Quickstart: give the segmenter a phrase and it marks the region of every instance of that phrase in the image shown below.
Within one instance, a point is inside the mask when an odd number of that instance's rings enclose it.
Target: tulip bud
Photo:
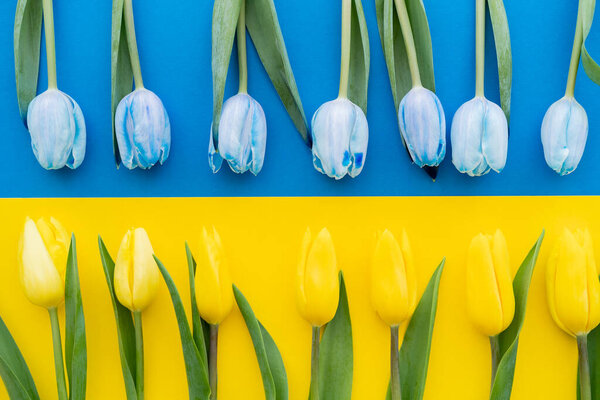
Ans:
[[[320,327],[332,320],[336,312],[339,299],[339,278],[335,251],[330,233],[324,227],[313,241],[309,228],[305,234],[298,266],[297,285],[297,302],[299,311],[302,317],[314,327]]]
[[[483,97],[476,97],[460,107],[454,116],[451,129],[452,161],[459,172],[474,176],[480,176],[488,173],[491,169],[497,172],[501,172],[506,164],[508,140],[508,126],[505,114],[499,106]]]
[[[84,118],[82,111],[78,105],[71,97],[57,89],[48,89],[33,99],[29,105],[27,116],[27,125],[30,133],[33,152],[40,165],[47,170],[59,169],[65,166],[74,169],[80,165],[85,157],[86,143],[86,130]]]
[[[332,178],[341,179],[347,174],[352,177],[358,176],[362,170],[366,157],[369,136],[367,119],[362,109],[345,98],[339,98],[322,105],[315,113],[312,120],[312,143],[313,163],[316,170]]]
[[[64,282],[69,246],[69,235],[59,222],[53,218],[48,219],[42,218],[35,222],[27,216],[19,244],[18,258],[20,270],[20,279],[26,296],[33,304],[50,309],[58,306],[63,302],[65,294]]]
[[[467,280],[466,285],[468,314],[473,324],[484,334],[491,337],[497,335],[506,329],[512,322],[515,310],[515,304],[508,250],[505,238],[501,231],[497,230],[493,236],[480,234],[473,238],[468,251],[467,266]]]
[[[143,228],[132,228],[125,235],[122,240],[115,263],[114,276],[114,286],[116,295],[120,303],[133,312],[141,312],[151,303],[155,296],[158,288],[159,278],[159,271],[153,256],[154,252],[148,236],[146,232]]]
[[[234,173],[243,173],[249,170],[256,176],[262,168],[265,154],[267,134],[266,118],[261,105],[246,93],[239,93],[225,102],[221,116],[218,134],[218,153],[214,147],[213,141],[212,126],[209,144],[209,164],[214,174],[218,172],[224,158],[228,163]]]
[[[199,313],[203,319],[212,325],[220,325],[230,313],[233,307],[233,292],[231,279],[228,265],[221,240],[217,231],[213,228],[212,234],[203,229],[200,246],[195,278],[196,298]]]
[[[400,104],[398,112],[398,118],[402,136],[413,161],[420,167],[430,166],[434,167],[439,165],[445,157],[446,149],[446,126],[444,110],[438,98],[432,91],[419,86],[412,89],[405,95]]]
[[[134,90],[119,102],[115,115],[115,131],[121,160],[128,169],[139,167],[143,169],[149,169],[158,162],[162,165],[168,157],[170,149],[171,137],[171,129],[168,115],[161,100],[152,92],[144,88]]]
[[[588,230],[578,230],[574,234],[565,228],[557,242],[556,242],[547,262],[546,281],[546,287],[548,303],[551,315],[558,326],[569,334],[575,336],[587,334],[600,323],[600,283],[594,253],[592,239]]]
[[[573,97],[564,97],[551,105],[544,117],[541,130],[541,136],[545,159],[548,166],[561,175],[567,175],[574,171],[577,167],[582,157],[586,144],[588,133],[588,120],[587,115],[583,107]]]
[[[412,254],[406,232],[402,232],[402,241],[400,246],[390,231],[385,230],[378,238],[371,264],[371,298],[373,306],[382,320],[390,326],[398,326],[410,318],[416,306],[417,298],[417,287]]]

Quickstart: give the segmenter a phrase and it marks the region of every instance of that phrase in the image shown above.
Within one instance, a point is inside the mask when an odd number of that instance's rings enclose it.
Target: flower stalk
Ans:
[[[319,364],[320,342],[320,327],[312,327],[312,342],[311,365],[311,373],[310,396],[310,400],[319,400]]]
[[[413,86],[414,87],[418,87],[422,86],[414,38],[405,0],[395,0],[396,8],[405,45]]]
[[[242,0],[241,4],[240,13],[238,20],[237,31],[237,47],[238,53],[239,75],[239,93],[247,93],[247,83],[248,77],[247,66],[246,43],[246,34],[245,11],[245,0]]]
[[[340,73],[339,98],[347,98],[347,93],[349,77],[350,65],[351,28],[351,22],[352,0],[343,0],[342,5],[342,39],[341,56]]]
[[[53,11],[53,4],[52,0],[43,0],[42,5],[45,31],[46,51],[46,55],[48,78],[48,89],[57,89],[56,57],[55,46],[54,18]]]
[[[484,76],[485,54],[485,10],[486,0],[476,0],[476,96],[480,97],[484,97]]]
[[[58,315],[56,306],[48,310],[50,318],[52,331],[53,346],[55,366],[56,378],[58,394],[58,400],[68,400],[65,375],[62,349],[62,345]]]
[[[583,42],[583,22],[582,1],[579,2],[578,11],[575,35],[572,51],[566,89],[565,93],[565,97],[574,98],[574,93],[576,80],[580,59],[581,53],[581,49]]]
[[[124,0],[124,16],[126,33],[132,71],[134,76],[135,88],[138,89],[144,88],[139,57],[139,55],[136,38],[133,11],[132,0]],[[44,0],[48,2],[52,0]]]
[[[209,370],[210,398],[212,400],[216,400],[217,398],[218,379],[217,364],[218,333],[218,325],[210,324],[210,337],[209,360]]]
[[[577,338],[578,353],[579,369],[578,367],[579,374],[580,396],[580,400],[592,400],[591,391],[590,375],[589,360],[587,340],[587,334],[582,335],[578,335]]]
[[[390,356],[391,364],[391,400],[401,400],[401,386],[400,382],[399,359],[399,326],[397,325],[391,327],[391,358]]]
[[[141,311],[133,311],[134,320],[134,324],[136,344],[136,384],[137,400],[144,400],[144,365],[143,342],[143,337],[142,318]]]
[[[492,364],[492,369],[491,382],[490,391],[492,390],[497,372],[498,367],[500,360],[500,354],[499,339],[497,335],[490,337],[491,356]]]

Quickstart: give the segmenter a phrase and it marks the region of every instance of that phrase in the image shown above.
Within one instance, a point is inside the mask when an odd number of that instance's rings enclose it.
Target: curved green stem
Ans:
[[[415,44],[411,25],[405,0],[395,0],[396,9],[399,19],[402,33],[404,40],[407,55],[409,63],[409,67],[411,75],[413,87],[422,86],[420,76]]]
[[[209,381],[211,393],[210,396],[210,400],[216,400],[217,398],[218,379],[217,360],[218,338],[218,325],[210,325],[210,337],[209,360]]]
[[[57,89],[56,59],[54,25],[53,4],[52,0],[43,0],[42,4],[45,32],[46,52],[48,79],[48,89]]]
[[[312,327],[312,340],[311,363],[311,371],[310,394],[310,400],[319,400],[319,364],[320,342],[320,327]]]
[[[400,381],[399,358],[399,326],[392,326],[391,329],[391,349],[390,347],[391,355],[390,359],[391,363],[391,400],[401,400],[401,385]]]
[[[573,97],[574,93],[576,80],[580,59],[581,53],[581,49],[583,42],[583,33],[582,20],[583,16],[582,7],[582,1],[579,2],[577,21],[576,24],[575,38],[574,39],[570,64],[569,72],[567,81],[567,85],[565,93],[565,97]]]
[[[486,0],[476,0],[476,96],[480,97],[484,97],[484,78],[485,44],[485,12]]]
[[[498,367],[500,360],[500,352],[499,341],[498,336],[491,336],[490,338],[491,358],[492,362],[492,366],[491,385],[490,390],[492,390],[494,383]]]
[[[247,83],[248,77],[247,66],[246,43],[246,35],[245,12],[245,0],[242,0],[241,5],[240,14],[238,19],[237,32],[237,45],[238,53],[239,75],[239,93],[247,93]]]
[[[590,375],[589,360],[587,340],[587,334],[585,335],[577,336],[578,354],[579,367],[578,370],[579,375],[580,395],[580,400],[592,400],[591,391]]]
[[[137,400],[144,400],[144,364],[143,341],[143,337],[142,316],[141,311],[133,311],[134,320],[134,324],[136,344],[136,382]]]
[[[342,0],[342,36],[341,57],[340,72],[339,97],[342,98],[347,98],[349,76],[350,64],[351,27],[352,0]]]
[[[64,367],[60,326],[56,307],[48,310],[50,318],[51,324],[53,344],[56,378],[58,394],[58,400],[68,400]]]
[[[124,0],[124,16],[126,33],[131,65],[134,77],[135,87],[139,89],[144,87],[143,82],[136,38],[132,2],[132,0]]]

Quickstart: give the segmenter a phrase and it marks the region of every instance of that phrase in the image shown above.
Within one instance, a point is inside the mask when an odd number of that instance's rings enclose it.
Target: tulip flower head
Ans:
[[[315,113],[312,120],[312,150],[314,167],[320,172],[338,180],[342,178],[347,174],[352,177],[358,176],[362,170],[366,157],[369,136],[367,119],[361,108],[346,98],[339,98],[322,105]]]
[[[468,314],[473,324],[484,334],[491,337],[496,336],[507,328],[513,320],[515,309],[515,304],[508,250],[505,238],[501,231],[497,230],[493,236],[480,234],[473,238],[468,249],[467,266],[467,280],[466,285]]]
[[[209,164],[214,174],[218,172],[225,158],[233,172],[237,173],[243,173],[249,170],[255,175],[259,173],[263,165],[265,154],[267,135],[267,128],[265,114],[260,104],[246,93],[241,92],[227,100],[224,104],[220,120],[218,134],[218,152],[214,147],[212,127],[209,144]]]
[[[114,289],[119,302],[133,312],[140,312],[147,308],[154,298],[157,292],[159,281],[159,271],[153,256],[154,252],[150,241],[146,231],[142,228],[132,228],[123,237],[115,263],[114,276]]]
[[[219,325],[230,313],[233,307],[234,300],[233,295],[232,282],[228,264],[220,236],[214,228],[211,233],[204,228],[201,237],[195,278],[196,296],[197,305],[201,317],[211,325]]]
[[[81,108],[71,97],[57,89],[48,89],[33,99],[29,105],[27,115],[27,126],[30,133],[33,152],[40,165],[44,168],[49,170],[67,167],[73,169],[77,168],[82,162],[85,156],[86,144],[86,128],[83,114]]]
[[[479,176],[487,174],[491,170],[501,172],[506,164],[508,143],[508,124],[505,114],[499,106],[480,95],[460,107],[454,116],[451,129],[452,161],[459,172],[468,174],[470,176]]]
[[[371,298],[373,306],[382,320],[390,326],[397,326],[408,320],[414,311],[417,301],[417,289],[413,258],[408,237],[403,230],[401,244],[397,242],[394,236],[389,230],[384,230],[378,237],[371,264]]]
[[[152,92],[142,87],[135,90],[123,98],[118,104],[115,115],[115,131],[120,157],[124,165],[129,169],[139,167],[143,169],[149,169],[158,162],[162,165],[168,157],[171,143],[171,129],[168,114],[161,100]]]
[[[314,239],[309,229],[305,233],[298,266],[297,277],[297,303],[299,312],[304,319],[314,327],[320,327],[332,320],[337,310],[339,298],[339,283],[338,270],[335,251],[330,233],[324,227]]]
[[[586,144],[588,133],[588,119],[585,109],[572,97],[565,96],[561,99],[550,106],[544,117],[541,130],[541,136],[545,159],[549,167],[559,174],[564,176],[574,171],[577,167],[582,157]]]
[[[414,162],[420,167],[437,167],[445,157],[446,149],[446,126],[444,110],[438,98],[432,91],[420,86],[414,86],[403,98],[399,106],[398,119],[403,140]]]
[[[570,335],[577,336],[587,334],[600,323],[600,283],[593,248],[592,238],[588,230],[579,230],[574,233],[565,228],[555,244],[547,263],[546,282],[547,299],[551,315],[558,326]]]
[[[50,309],[58,306],[64,301],[65,291],[64,283],[70,238],[63,226],[54,218],[42,218],[35,222],[27,216],[19,243],[18,258],[20,270],[20,280],[26,296],[33,304]]]

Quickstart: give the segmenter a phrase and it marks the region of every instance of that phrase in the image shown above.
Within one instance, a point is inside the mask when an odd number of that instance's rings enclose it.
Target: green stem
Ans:
[[[126,33],[131,65],[134,77],[135,87],[139,89],[144,87],[141,71],[138,48],[136,39],[134,19],[133,13],[132,0],[124,0],[124,14]]]
[[[52,0],[43,0],[42,5],[45,31],[46,51],[48,79],[48,89],[57,89],[56,59],[54,24],[53,5]]]
[[[588,350],[587,339],[587,334],[578,336],[577,337],[579,368],[580,399],[581,400],[592,400],[591,392],[590,374]]]
[[[311,364],[311,371],[310,394],[310,400],[319,400],[319,363],[320,341],[320,327],[312,327],[312,341]]]
[[[238,53],[239,75],[239,93],[247,93],[247,83],[248,77],[247,66],[246,43],[246,34],[245,11],[245,0],[242,0],[241,5],[240,14],[238,19],[237,32],[237,45]]]
[[[500,349],[498,336],[491,336],[490,339],[491,356],[492,362],[492,366],[491,385],[490,390],[492,390],[494,383],[498,367],[500,360]]]
[[[50,318],[51,324],[53,344],[56,378],[58,393],[58,400],[68,400],[66,385],[61,338],[60,327],[58,316],[56,307],[48,310]]]
[[[339,97],[342,98],[346,98],[347,96],[349,76],[350,64],[351,27],[351,22],[352,0],[342,0],[342,38],[341,55],[340,74]]]
[[[409,67],[412,79],[413,87],[422,86],[420,76],[415,44],[410,21],[406,5],[405,0],[395,0],[396,8],[400,23],[402,33],[404,40],[407,55],[409,63]]]
[[[136,344],[136,382],[137,400],[144,400],[144,364],[143,341],[143,337],[142,316],[141,311],[133,311],[134,320],[134,324]]]
[[[577,21],[576,24],[575,38],[574,39],[570,64],[569,72],[567,81],[567,85],[565,93],[566,97],[574,97],[575,84],[580,60],[581,50],[582,45],[583,41],[582,14],[582,1],[579,2]]]
[[[485,10],[486,0],[476,0],[476,96],[480,97],[484,97],[484,71],[485,49]]]
[[[391,363],[391,400],[401,400],[401,386],[400,381],[399,358],[399,326],[391,326],[391,358],[390,356]]]
[[[217,360],[218,338],[218,325],[210,325],[210,338],[209,361],[209,380],[211,393],[210,396],[210,400],[216,400],[217,398],[218,379]]]

